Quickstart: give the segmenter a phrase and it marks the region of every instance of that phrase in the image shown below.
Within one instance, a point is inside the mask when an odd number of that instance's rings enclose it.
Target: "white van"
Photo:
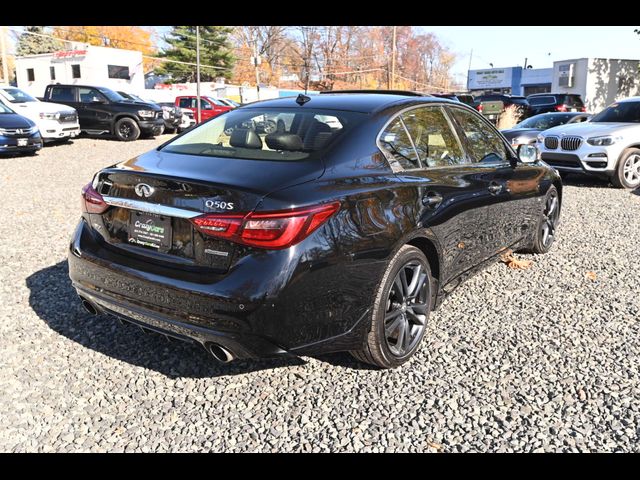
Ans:
[[[0,101],[5,105],[20,115],[26,117],[35,122],[44,141],[63,140],[75,137],[80,133],[80,128],[77,113],[75,109],[66,105],[41,101],[33,97],[20,89],[13,87],[3,87],[0,87]]]

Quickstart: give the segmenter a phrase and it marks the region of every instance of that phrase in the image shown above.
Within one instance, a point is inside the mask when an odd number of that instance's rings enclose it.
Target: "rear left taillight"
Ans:
[[[191,219],[197,230],[206,235],[224,239],[248,246],[270,249],[284,249],[302,241],[318,228],[337,212],[340,206],[339,201],[321,205],[281,211],[261,212],[253,212],[246,214],[207,214]]]
[[[82,212],[101,214],[108,208],[108,204],[104,200],[101,194],[96,191],[90,182],[82,188],[81,201]]]
[[[580,111],[582,112],[586,112],[587,111],[586,106],[582,106],[584,107],[581,107]]]
[[[481,113],[483,112],[483,105],[481,104],[480,103],[477,107],[477,111]]]
[[[567,106],[563,104],[561,105],[556,106],[556,111],[561,112],[567,112]]]

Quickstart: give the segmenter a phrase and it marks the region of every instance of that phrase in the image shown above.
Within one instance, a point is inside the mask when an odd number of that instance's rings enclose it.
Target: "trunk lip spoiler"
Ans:
[[[135,210],[147,213],[151,213],[160,215],[187,219],[191,219],[203,215],[203,212],[190,210],[159,204],[132,199],[127,199],[107,196],[103,196],[104,202],[109,205],[123,208]]]

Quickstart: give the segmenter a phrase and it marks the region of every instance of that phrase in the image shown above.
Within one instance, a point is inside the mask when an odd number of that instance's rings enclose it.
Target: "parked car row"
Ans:
[[[93,135],[112,135],[120,141],[133,141],[143,136],[154,136],[164,133],[180,133],[196,125],[197,96],[178,96],[173,103],[158,103],[124,91],[116,91],[100,86],[61,84],[47,85],[43,98],[35,98],[17,87],[0,87],[0,153],[34,153],[47,142],[66,141],[77,136],[82,132]],[[201,96],[201,121],[207,120],[239,106],[233,100]]]

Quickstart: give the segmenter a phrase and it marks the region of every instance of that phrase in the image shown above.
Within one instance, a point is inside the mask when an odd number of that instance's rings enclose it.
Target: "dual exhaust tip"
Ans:
[[[222,346],[218,344],[214,343],[208,343],[207,349],[215,359],[221,363],[225,364],[231,362],[235,358],[233,354],[228,350]],[[85,310],[90,314],[95,316],[100,314],[100,309],[92,302],[83,296],[79,296],[82,305]]]

